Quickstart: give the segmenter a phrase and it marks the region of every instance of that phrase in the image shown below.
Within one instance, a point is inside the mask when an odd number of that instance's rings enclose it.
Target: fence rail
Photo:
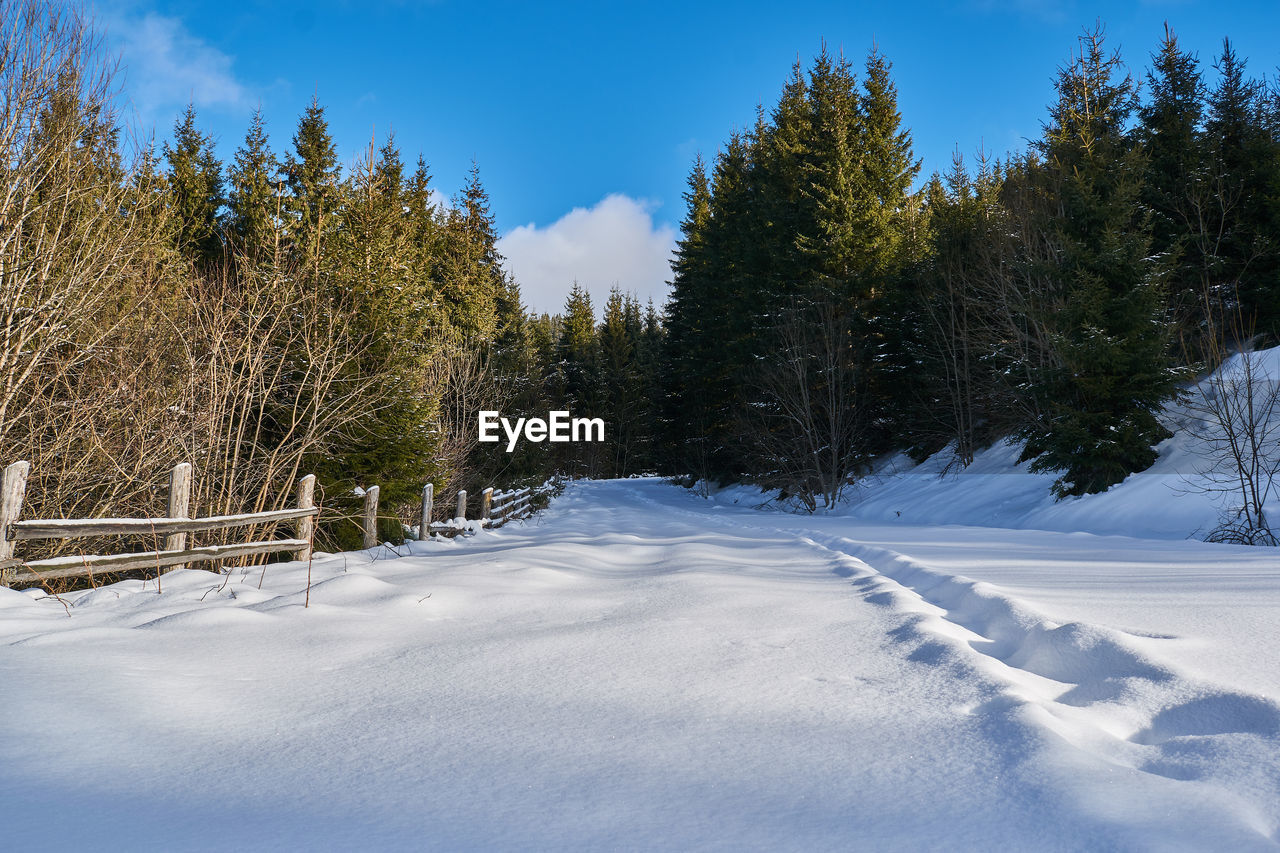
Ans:
[[[95,536],[122,535],[151,535],[202,532],[312,517],[318,514],[319,509],[291,509],[193,519],[148,518],[108,519],[71,519],[27,520],[10,523],[8,538],[15,541],[32,540],[74,539]]]
[[[491,506],[487,527],[501,527],[509,521],[526,516],[531,512],[531,503],[533,495],[533,489],[527,488],[492,495]]]
[[[298,481],[296,507],[291,509],[189,519],[191,466],[184,462],[171,469],[169,480],[168,516],[162,518],[20,519],[31,465],[22,460],[5,467],[0,485],[0,586],[121,571],[154,568],[157,574],[192,563],[290,551],[296,560],[310,560],[316,515],[321,511],[314,504],[314,475],[307,475]],[[14,557],[15,546],[19,541],[66,540],[90,537],[148,535],[157,545],[163,535],[163,547],[148,551],[100,555],[71,555],[26,561]],[[295,537],[195,547],[187,547],[189,534],[282,522],[295,521]]]
[[[316,520],[321,511],[314,503],[315,475],[302,476],[297,485],[295,508],[189,519],[191,466],[185,462],[174,467],[169,476],[168,516],[152,518],[21,519],[30,464],[21,461],[5,467],[0,485],[0,586],[121,571],[154,569],[157,574],[193,563],[291,551],[295,560],[305,561],[311,558]],[[164,547],[148,551],[98,555],[71,555],[25,561],[15,556],[15,547],[20,541],[63,540],[110,536],[149,536],[157,545],[163,536]],[[479,525],[495,529],[531,513],[535,491],[529,487],[503,492],[488,488],[482,492]],[[188,548],[188,537],[193,534],[294,521],[294,537]],[[423,490],[418,539],[428,539],[433,535],[455,536],[474,527],[467,519],[467,491],[458,490],[454,518],[432,522],[434,487],[428,483]],[[365,489],[361,525],[364,548],[377,546],[379,487],[375,485]]]

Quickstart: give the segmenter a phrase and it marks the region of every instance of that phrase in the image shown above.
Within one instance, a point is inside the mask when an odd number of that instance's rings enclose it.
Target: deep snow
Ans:
[[[746,489],[704,500],[654,479],[576,484],[535,520],[473,537],[316,559],[310,610],[301,608],[306,567],[291,563],[233,577],[223,590],[214,576],[194,569],[165,575],[163,593],[138,580],[62,598],[0,589],[0,673],[5,711],[0,727],[0,845],[7,848],[250,849],[268,848],[603,849],[1273,850],[1280,846],[1280,569],[1274,551],[1181,541],[939,524],[911,513],[901,477],[874,487],[843,515],[805,517],[752,508]],[[1122,501],[1131,523],[1161,511]],[[917,492],[949,488],[948,481],[918,477]]]

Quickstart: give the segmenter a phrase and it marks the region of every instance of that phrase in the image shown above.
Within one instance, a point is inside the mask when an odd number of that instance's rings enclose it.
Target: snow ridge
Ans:
[[[867,602],[903,614],[903,624],[891,634],[913,662],[936,666],[968,668],[1005,686],[982,706],[963,709],[965,713],[1020,717],[1058,738],[1063,746],[1084,751],[1112,765],[1179,782],[1204,782],[1203,794],[1234,814],[1253,836],[1247,846],[1280,847],[1280,703],[1266,696],[1223,687],[1182,671],[1160,659],[1158,643],[1176,638],[1163,635],[1143,635],[1083,622],[1058,623],[997,586],[932,568],[898,551],[810,530],[796,536],[800,543],[834,556],[833,571],[849,579]],[[743,521],[740,514],[714,516],[717,525],[795,533],[793,526]]]

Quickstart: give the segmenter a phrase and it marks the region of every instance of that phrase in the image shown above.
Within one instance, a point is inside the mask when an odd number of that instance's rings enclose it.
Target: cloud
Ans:
[[[143,14],[118,14],[107,19],[107,36],[112,49],[120,52],[125,74],[125,89],[143,122],[149,124],[165,121],[190,101],[198,108],[244,108],[250,103],[245,86],[236,79],[233,69],[233,58],[190,32],[179,18],[147,12]]]
[[[622,291],[635,293],[642,303],[651,297],[658,307],[665,301],[671,274],[669,263],[677,235],[673,226],[653,222],[654,203],[612,193],[589,209],[576,208],[551,225],[541,228],[531,223],[514,229],[499,240],[498,248],[521,287],[523,297],[532,313],[555,313],[563,310],[566,297],[574,280],[587,289],[598,312],[615,283]]]

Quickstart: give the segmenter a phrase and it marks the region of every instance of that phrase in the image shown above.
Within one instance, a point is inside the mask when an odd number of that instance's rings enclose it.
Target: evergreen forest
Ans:
[[[1280,90],[1225,44],[1208,68],[1167,30],[1141,73],[1108,48],[1101,26],[1085,32],[1054,80],[1041,135],[1025,151],[961,158],[925,178],[899,105],[890,60],[874,48],[861,64],[823,48],[807,68],[797,63],[776,102],[691,169],[667,305],[644,304],[616,288],[601,306],[573,281],[561,314],[532,315],[498,249],[494,214],[477,166],[450,200],[435,191],[428,159],[382,135],[351,161],[341,159],[319,97],[282,133],[267,132],[287,118],[253,113],[234,156],[222,163],[194,105],[176,116],[168,142],[138,141],[123,120],[113,65],[95,29],[77,12],[37,2],[11,4],[0,30],[0,171],[0,447],[33,465],[28,504],[32,517],[154,514],[173,463],[194,465],[193,515],[254,511],[284,506],[300,473],[318,474],[329,548],[354,547],[358,487],[380,485],[386,540],[403,538],[424,482],[441,494],[569,477],[656,473],[704,482],[754,482],[815,507],[831,505],[876,457],[899,450],[921,457],[951,447],[958,467],[996,438],[1018,437],[1038,470],[1057,471],[1060,496],[1097,492],[1150,465],[1166,432],[1156,415],[1186,381],[1242,342],[1280,337]],[[515,452],[477,440],[479,410],[530,417],[561,409],[606,421],[604,443],[520,443]]]

